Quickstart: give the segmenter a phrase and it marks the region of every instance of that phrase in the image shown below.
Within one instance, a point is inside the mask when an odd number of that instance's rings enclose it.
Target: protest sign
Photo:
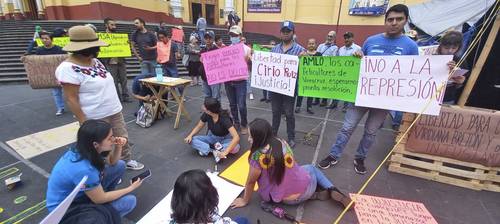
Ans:
[[[257,88],[290,96],[294,96],[298,71],[299,57],[292,55],[280,54],[268,52],[260,52],[258,51],[253,53],[252,64],[252,71],[251,86]]]
[[[300,57],[298,93],[301,96],[324,98],[329,98],[341,100],[349,102],[355,102],[356,90],[358,83],[360,64],[360,59],[352,56],[330,57],[307,56],[309,57]]]
[[[423,46],[418,48],[419,52],[419,55],[434,55],[436,52],[439,45],[432,45],[428,46]]]
[[[492,111],[470,108],[466,108],[443,106],[439,116],[431,116],[423,115],[415,124],[408,134],[408,139],[406,145],[406,150],[413,152],[422,153],[441,156],[468,162],[478,163],[490,167],[500,167],[500,113]]]
[[[444,96],[444,92],[448,78],[449,69],[447,63],[452,60],[452,55],[434,55],[432,56],[364,56],[361,62],[360,73],[355,104],[358,106],[400,111],[433,115],[439,115],[440,105]],[[430,105],[422,112],[428,103]]]
[[[184,33],[182,29],[172,28],[172,37],[171,39],[178,42],[183,43],[183,41]]]
[[[426,208],[424,204],[420,203],[400,200],[379,197],[364,195],[360,195],[350,194],[351,198],[355,201],[355,211],[360,224],[392,224],[396,223],[415,224],[437,224],[437,222]]]
[[[244,51],[243,44],[238,44],[225,47],[220,49],[207,52],[201,54],[202,60],[206,75],[208,84],[211,85],[236,80],[243,80],[248,79],[248,67],[247,63],[245,59],[245,55]]]
[[[60,87],[59,83],[55,76],[55,72],[58,66],[64,61],[68,58],[68,54],[62,54],[58,55],[28,55],[23,57],[23,62],[26,72],[30,86],[34,89],[42,89]]]
[[[255,51],[259,51],[270,52],[270,49],[262,47],[261,45],[257,44],[253,44],[252,49]]]
[[[100,47],[100,52],[97,58],[125,57],[131,57],[131,50],[130,48],[128,34],[116,33],[97,33],[99,39],[110,45],[107,47]],[[53,44],[58,46],[63,47],[69,43],[69,37],[57,37],[53,39]],[[36,38],[36,42],[38,46],[44,46],[40,38]]]

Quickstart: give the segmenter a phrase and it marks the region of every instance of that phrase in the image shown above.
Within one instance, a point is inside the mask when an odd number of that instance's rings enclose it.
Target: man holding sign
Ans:
[[[319,168],[326,169],[337,163],[353,132],[364,115],[368,112],[368,117],[366,120],[364,134],[358,147],[354,162],[354,168],[357,174],[366,174],[366,169],[364,161],[369,150],[375,141],[376,133],[385,119],[387,114],[387,110],[363,107],[358,107],[350,104],[346,113],[343,126],[337,135],[337,139],[328,156],[318,163]],[[418,55],[418,47],[415,42],[403,34],[403,30],[404,26],[408,21],[409,12],[407,6],[400,4],[390,7],[385,15],[385,32],[371,36],[365,42],[362,49],[362,54],[367,55]],[[356,55],[361,55],[361,52],[357,52]]]

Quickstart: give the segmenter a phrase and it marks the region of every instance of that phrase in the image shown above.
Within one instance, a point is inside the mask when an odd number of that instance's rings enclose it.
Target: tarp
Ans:
[[[410,17],[410,21],[419,28],[431,36],[435,36],[451,28],[454,28],[465,23],[473,23],[479,19],[495,2],[495,0],[432,0],[427,2],[409,6]]]

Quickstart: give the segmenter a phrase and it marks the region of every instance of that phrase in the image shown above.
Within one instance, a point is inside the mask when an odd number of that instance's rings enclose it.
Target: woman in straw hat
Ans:
[[[73,113],[81,124],[88,119],[94,119],[103,120],[111,124],[115,136],[128,138],[128,134],[122,113],[122,107],[115,88],[114,81],[110,73],[100,61],[96,59],[99,52],[100,47],[109,45],[100,40],[93,29],[87,26],[74,26],[68,30],[70,41],[62,50],[71,53],[68,59],[59,65],[56,71],[56,77],[63,87],[65,97],[68,105]],[[144,165],[136,161],[131,159],[131,153],[129,144],[123,145],[122,158],[126,163],[127,169],[138,170],[142,169]]]

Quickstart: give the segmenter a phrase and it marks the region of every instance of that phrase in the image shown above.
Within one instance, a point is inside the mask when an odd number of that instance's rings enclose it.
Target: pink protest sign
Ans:
[[[208,84],[210,85],[227,82],[227,81],[244,80],[248,79],[248,69],[244,51],[243,44],[234,45],[216,50],[211,51],[201,54],[202,60],[206,75]]]
[[[355,201],[355,211],[360,224],[392,224],[396,223],[415,224],[437,224],[437,222],[422,203],[399,200],[379,197],[364,195],[360,195],[350,194],[351,198]]]
[[[172,40],[179,42],[181,42],[182,44],[183,40],[184,34],[183,30],[175,28],[172,28]]]

